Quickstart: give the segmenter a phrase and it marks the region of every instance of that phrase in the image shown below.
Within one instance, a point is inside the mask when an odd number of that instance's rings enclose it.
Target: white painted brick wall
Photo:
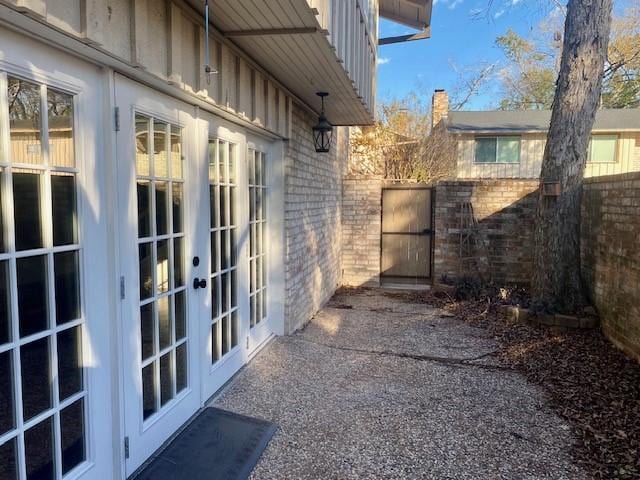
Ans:
[[[294,104],[292,122],[292,135],[285,153],[285,333],[291,333],[306,324],[311,318],[334,293],[341,281],[341,221],[342,177],[346,168],[348,136],[345,128],[335,128],[333,145],[330,154],[316,154],[312,137],[312,126],[318,120],[298,106]]]
[[[342,266],[343,270],[342,283],[347,286],[380,286],[381,212],[382,178],[357,175],[352,175],[344,178],[343,182],[342,223],[343,246],[342,257]]]

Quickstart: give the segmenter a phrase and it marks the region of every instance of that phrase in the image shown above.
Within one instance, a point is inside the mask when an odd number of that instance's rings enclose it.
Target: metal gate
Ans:
[[[381,283],[387,285],[391,284],[422,285],[430,283],[431,276],[433,224],[433,190],[424,184],[386,186],[382,190],[382,216],[381,255]]]

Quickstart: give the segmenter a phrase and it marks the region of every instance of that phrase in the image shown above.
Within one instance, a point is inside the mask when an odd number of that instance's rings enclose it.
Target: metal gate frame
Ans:
[[[382,286],[385,276],[382,271],[383,259],[383,237],[385,233],[383,230],[383,196],[385,190],[429,190],[431,204],[430,229],[422,234],[430,236],[429,261],[429,271],[430,275],[428,277],[398,276],[399,275],[388,276],[391,278],[405,278],[409,279],[413,278],[425,280],[423,284],[416,282],[416,285],[433,285],[433,279],[434,258],[435,244],[435,209],[436,193],[434,185],[425,183],[401,183],[394,181],[387,181],[382,184],[380,199],[380,241],[379,245],[380,259],[379,257],[380,265],[379,281]],[[417,233],[403,232],[391,232],[394,233],[402,233],[410,235],[421,235]]]

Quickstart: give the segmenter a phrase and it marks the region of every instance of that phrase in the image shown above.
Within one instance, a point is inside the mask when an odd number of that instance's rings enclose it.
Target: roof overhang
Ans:
[[[333,125],[365,125],[373,123],[373,114],[360,96],[327,38],[328,32],[322,29],[315,11],[306,0],[209,0],[210,10],[210,20],[220,33],[244,52],[300,100],[318,112],[321,104],[315,92],[324,91],[330,94],[326,102],[326,115]],[[204,0],[187,0],[194,8],[202,9]]]
[[[379,16],[416,29],[425,30],[431,25],[432,0],[379,0]]]
[[[449,112],[446,122],[448,132],[460,134],[494,135],[513,134],[547,134],[552,114],[550,110],[513,110],[509,111],[503,110],[494,110],[492,111],[459,111]],[[615,133],[640,131],[640,109],[600,109],[596,113],[592,129],[593,133]]]
[[[548,135],[548,129],[543,130],[541,129],[462,129],[453,127],[455,128],[447,128],[447,131],[453,134],[466,135],[485,135],[489,136],[512,135],[532,135],[537,134],[544,135]],[[640,128],[626,128],[612,129],[594,128],[591,133],[598,134],[611,134],[633,132],[640,132]]]

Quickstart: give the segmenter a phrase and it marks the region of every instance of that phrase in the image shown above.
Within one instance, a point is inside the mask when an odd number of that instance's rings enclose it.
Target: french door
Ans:
[[[59,76],[31,75],[30,70],[11,65],[6,71],[0,63],[0,479],[34,479],[107,478],[111,476],[110,447],[110,410],[103,407],[111,400],[109,358],[108,303],[105,295],[107,263],[106,216],[97,213],[104,208],[104,189],[95,179],[105,176],[98,158],[96,142],[81,142],[82,137],[96,132],[87,127],[98,119],[87,112],[99,112],[100,94],[91,85],[99,84],[97,73],[90,68],[68,67]],[[13,40],[11,52],[0,54],[18,61],[26,54],[20,41]],[[47,60],[34,54],[29,59],[44,68]]]
[[[116,102],[120,112],[120,130],[117,135],[120,236],[120,265],[122,289],[122,347],[124,390],[126,473],[131,474],[138,467],[245,364],[250,356],[271,334],[268,313],[267,237],[268,157],[264,146],[248,142],[244,130],[215,116],[160,94],[117,75],[116,80]]]
[[[203,164],[197,150],[197,129],[194,108],[116,75],[116,103],[120,112],[120,130],[117,137],[120,234],[120,255],[123,337],[122,345],[124,392],[126,474],[131,474],[201,406],[199,371],[199,323],[207,285],[205,267],[199,258],[204,232],[197,218],[202,202],[200,183]]]
[[[270,289],[268,285],[269,271],[269,228],[268,199],[270,191],[269,185],[268,150],[267,145],[252,140],[248,145],[246,163],[247,178],[248,222],[248,243],[247,254],[248,260],[249,310],[248,314],[249,332],[249,349],[259,348],[271,335],[273,330],[269,314],[269,305]]]
[[[207,156],[208,170],[203,177],[207,179],[204,194],[208,200],[206,208],[201,210],[201,221],[208,225],[207,254],[209,293],[203,311],[201,330],[202,394],[204,403],[247,362],[248,309],[246,248],[248,231],[247,224],[247,203],[243,195],[246,190],[246,171],[243,164],[245,158],[246,142],[244,132],[239,128],[203,111],[201,119],[202,138]]]

